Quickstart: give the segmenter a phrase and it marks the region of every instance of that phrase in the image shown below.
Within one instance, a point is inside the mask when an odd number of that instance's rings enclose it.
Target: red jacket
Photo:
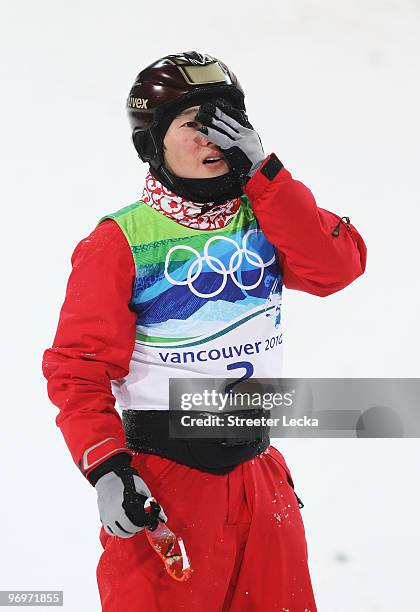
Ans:
[[[99,225],[91,234],[77,245],[72,257],[72,268],[53,346],[45,351],[43,361],[43,372],[48,381],[48,393],[51,400],[60,410],[56,419],[75,462],[86,476],[110,456],[125,451],[125,436],[112,392],[110,381],[127,375],[135,341],[136,314],[128,309],[135,275],[134,263],[130,247],[118,225],[110,219]],[[269,157],[247,184],[245,189],[264,235],[278,250],[283,273],[283,282],[287,288],[300,290],[319,296],[326,296],[342,289],[364,272],[366,263],[366,247],[359,233],[350,223],[341,221],[339,216],[318,207],[310,190],[283,168],[271,179],[264,175],[264,166],[271,162]]]

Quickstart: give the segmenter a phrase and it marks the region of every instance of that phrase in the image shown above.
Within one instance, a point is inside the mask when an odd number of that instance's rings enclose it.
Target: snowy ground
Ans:
[[[350,217],[368,242],[369,255],[367,274],[342,292],[325,299],[286,290],[284,300],[286,376],[329,377],[417,377],[420,303],[418,264],[419,193],[418,189],[420,6],[418,0],[279,0],[215,2],[204,5],[188,0],[180,4],[160,3],[158,15],[150,4],[129,0],[119,4],[105,2],[18,1],[2,6],[1,35],[2,130],[1,135],[2,194],[4,231],[1,246],[3,294],[3,424],[0,435],[2,465],[0,519],[2,527],[0,589],[64,589],[66,612],[99,611],[94,571],[100,548],[97,536],[98,519],[94,492],[77,471],[54,424],[55,409],[48,402],[40,369],[42,351],[52,342],[74,247],[102,215],[137,200],[144,174],[130,142],[123,103],[138,69],[165,53],[196,48],[219,56],[236,71],[247,93],[249,115],[268,152],[274,149],[293,174],[311,188],[320,206]],[[289,462],[304,509],[313,580],[320,612],[413,612],[420,609],[418,581],[419,517],[419,457],[417,440],[301,440],[274,440]]]

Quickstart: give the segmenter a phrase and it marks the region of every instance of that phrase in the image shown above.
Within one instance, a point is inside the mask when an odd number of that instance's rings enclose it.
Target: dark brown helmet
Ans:
[[[156,169],[163,163],[162,143],[164,135],[174,117],[187,107],[201,104],[211,99],[222,98],[229,101],[236,109],[245,110],[244,93],[236,77],[223,62],[209,55],[191,51],[163,57],[140,72],[136,78],[127,100],[127,110],[132,132],[132,140],[140,158]]]

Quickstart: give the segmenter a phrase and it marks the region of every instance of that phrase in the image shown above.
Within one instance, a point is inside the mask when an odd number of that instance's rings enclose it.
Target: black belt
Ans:
[[[127,448],[136,452],[155,454],[202,471],[218,474],[225,474],[232,470],[239,464],[256,456],[265,450],[270,443],[269,427],[261,425],[253,427],[245,426],[241,428],[235,428],[235,436],[212,438],[189,438],[173,437],[179,430],[179,422],[180,416],[185,416],[185,411],[132,410],[128,409],[122,411],[122,420],[126,438]],[[240,417],[255,418],[268,414],[266,410],[256,409],[223,414],[233,414]],[[190,414],[196,417],[204,417],[210,414],[195,411]]]

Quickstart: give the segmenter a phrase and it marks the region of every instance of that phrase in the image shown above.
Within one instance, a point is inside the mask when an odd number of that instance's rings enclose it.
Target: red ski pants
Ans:
[[[100,540],[104,549],[96,571],[103,612],[317,612],[307,562],[307,548],[303,523],[291,482],[290,472],[281,453],[270,445],[267,450],[256,457],[243,463],[226,475],[215,475],[203,472],[155,455],[139,454],[134,456],[132,463],[163,507],[168,517],[168,527],[183,539],[194,573],[187,582],[177,582],[167,574],[162,561],[152,548],[142,531],[128,540],[110,536],[101,528]]]

